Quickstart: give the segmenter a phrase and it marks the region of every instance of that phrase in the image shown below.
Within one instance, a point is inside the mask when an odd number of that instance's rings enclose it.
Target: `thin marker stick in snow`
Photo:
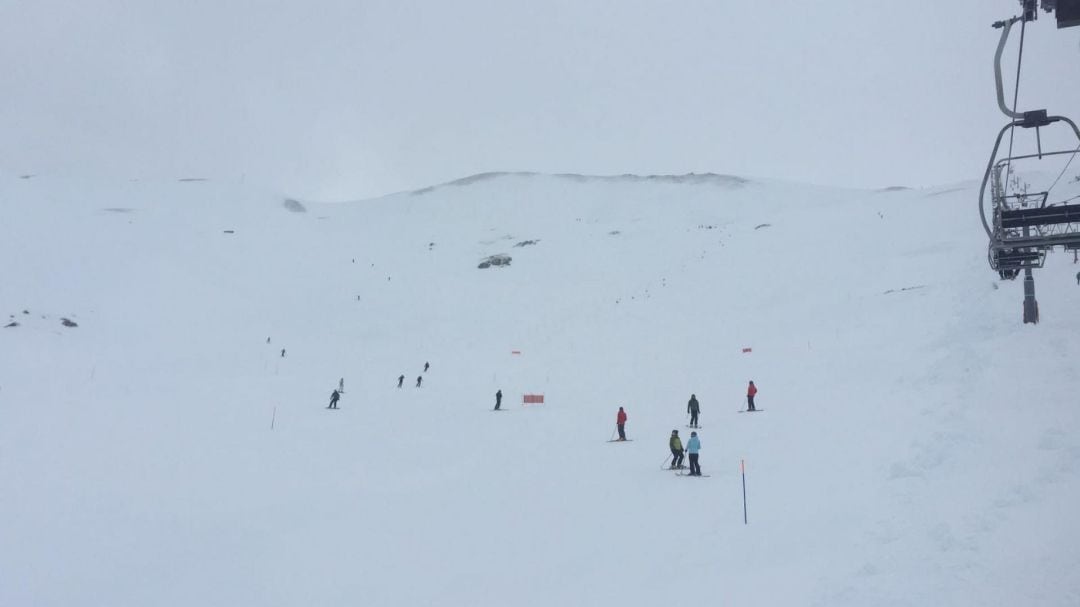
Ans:
[[[273,431],[276,418],[276,405],[273,410],[271,428]]]
[[[741,467],[742,481],[743,498],[744,514],[744,525],[748,524],[747,515],[746,485],[745,476],[745,460],[741,460],[740,469]]]

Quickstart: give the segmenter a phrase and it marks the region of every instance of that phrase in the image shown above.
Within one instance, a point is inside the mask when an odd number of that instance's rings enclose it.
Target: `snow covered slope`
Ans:
[[[1075,605],[1080,603],[1080,418],[1076,393],[1080,291],[1071,257],[1055,254],[1036,276],[1043,323],[1021,325],[1021,282],[1000,283],[988,268],[972,183],[933,190],[853,191],[710,175],[667,177],[489,174],[411,193],[339,205],[296,202],[256,189],[212,182],[86,184],[44,177],[0,179],[0,313],[19,326],[0,329],[0,605],[653,605],[687,601],[710,605]],[[692,392],[701,400],[702,480],[662,471],[672,428],[687,438],[686,402]],[[631,443],[609,443],[618,405],[627,408]],[[759,386],[758,415],[738,414],[750,378]],[[739,464],[746,459],[749,524],[744,526]],[[341,377],[346,387],[338,412],[324,407]],[[521,407],[523,393],[544,393],[545,405]],[[510,265],[478,269],[485,258],[510,255]],[[503,389],[505,413],[491,413],[496,389]],[[412,387],[428,361],[423,387]]]

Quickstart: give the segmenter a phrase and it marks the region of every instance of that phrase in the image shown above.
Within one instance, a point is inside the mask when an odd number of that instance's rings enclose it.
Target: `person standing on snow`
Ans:
[[[502,393],[500,388],[496,393],[495,398],[496,396],[496,402],[494,410],[500,410],[501,405]]]
[[[343,378],[339,378],[339,384],[338,391],[340,392],[344,392],[344,382]]]
[[[397,387],[402,389],[403,381],[405,376],[402,374],[403,375],[399,375]]]
[[[700,407],[695,395],[692,394],[688,403],[688,408],[687,410],[690,415],[690,421],[689,425],[694,428],[698,427],[698,416],[700,409]]]
[[[755,411],[754,398],[758,390],[757,389],[752,380],[749,383],[747,391],[747,401],[748,411]]]
[[[340,393],[336,390],[334,390],[331,395],[330,399],[330,403],[327,408],[338,409],[337,404],[340,398]]]
[[[623,441],[627,440],[625,433],[625,424],[627,420],[627,415],[622,407],[620,405],[617,415],[617,428],[619,436],[619,441]]]
[[[1077,280],[1077,284],[1080,285],[1080,272],[1078,272],[1076,276]]]
[[[673,456],[672,462],[670,469],[682,468],[683,454],[683,446],[677,430],[673,430],[671,437],[669,440],[669,447]]]
[[[418,376],[416,382],[415,387],[419,388],[420,387],[421,387],[423,377],[422,376]]]
[[[424,369],[425,374],[428,371],[429,367],[430,366],[428,362],[425,362]]]
[[[701,446],[700,441],[696,432],[692,432],[691,437],[687,445],[687,449],[689,456],[690,475],[695,476],[701,476],[701,471],[699,461],[699,453]]]

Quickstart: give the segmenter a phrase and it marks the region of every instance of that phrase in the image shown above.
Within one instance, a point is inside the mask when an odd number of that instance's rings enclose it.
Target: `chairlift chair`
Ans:
[[[1002,279],[1015,279],[1022,269],[1025,275],[1024,323],[1038,323],[1038,313],[1032,270],[1043,266],[1047,252],[1059,246],[1071,251],[1080,248],[1080,201],[1077,197],[1055,200],[1052,195],[1055,182],[1046,191],[1030,192],[1010,184],[1014,165],[1020,162],[1039,162],[1055,157],[1070,155],[1069,163],[1080,150],[1080,130],[1072,120],[1064,116],[1050,115],[1044,109],[1022,112],[1008,108],[1005,103],[1001,65],[1001,57],[1012,26],[1034,20],[1037,15],[1035,0],[1021,0],[1024,14],[993,24],[1002,30],[994,61],[998,106],[1010,121],[999,131],[980,187],[979,200],[981,219],[989,239],[988,261]],[[1042,149],[1042,129],[1053,126],[1070,128],[1077,141],[1076,148],[1046,151]],[[1058,28],[1080,24],[1080,20],[1073,22],[1080,11],[1080,0],[1043,0],[1042,7],[1047,12],[1057,11]],[[1035,131],[1035,153],[1013,154],[1011,142],[1018,129]],[[1003,138],[1008,133],[1010,137],[1010,151],[1005,157],[998,157]],[[990,185],[990,213],[988,218],[986,200],[987,185]]]

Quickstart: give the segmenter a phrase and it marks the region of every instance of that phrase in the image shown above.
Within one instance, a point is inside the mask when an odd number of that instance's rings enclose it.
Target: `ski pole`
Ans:
[[[617,431],[617,426],[615,431],[614,429],[613,432],[610,438],[609,437],[609,442],[613,441],[615,437],[615,435]]]

